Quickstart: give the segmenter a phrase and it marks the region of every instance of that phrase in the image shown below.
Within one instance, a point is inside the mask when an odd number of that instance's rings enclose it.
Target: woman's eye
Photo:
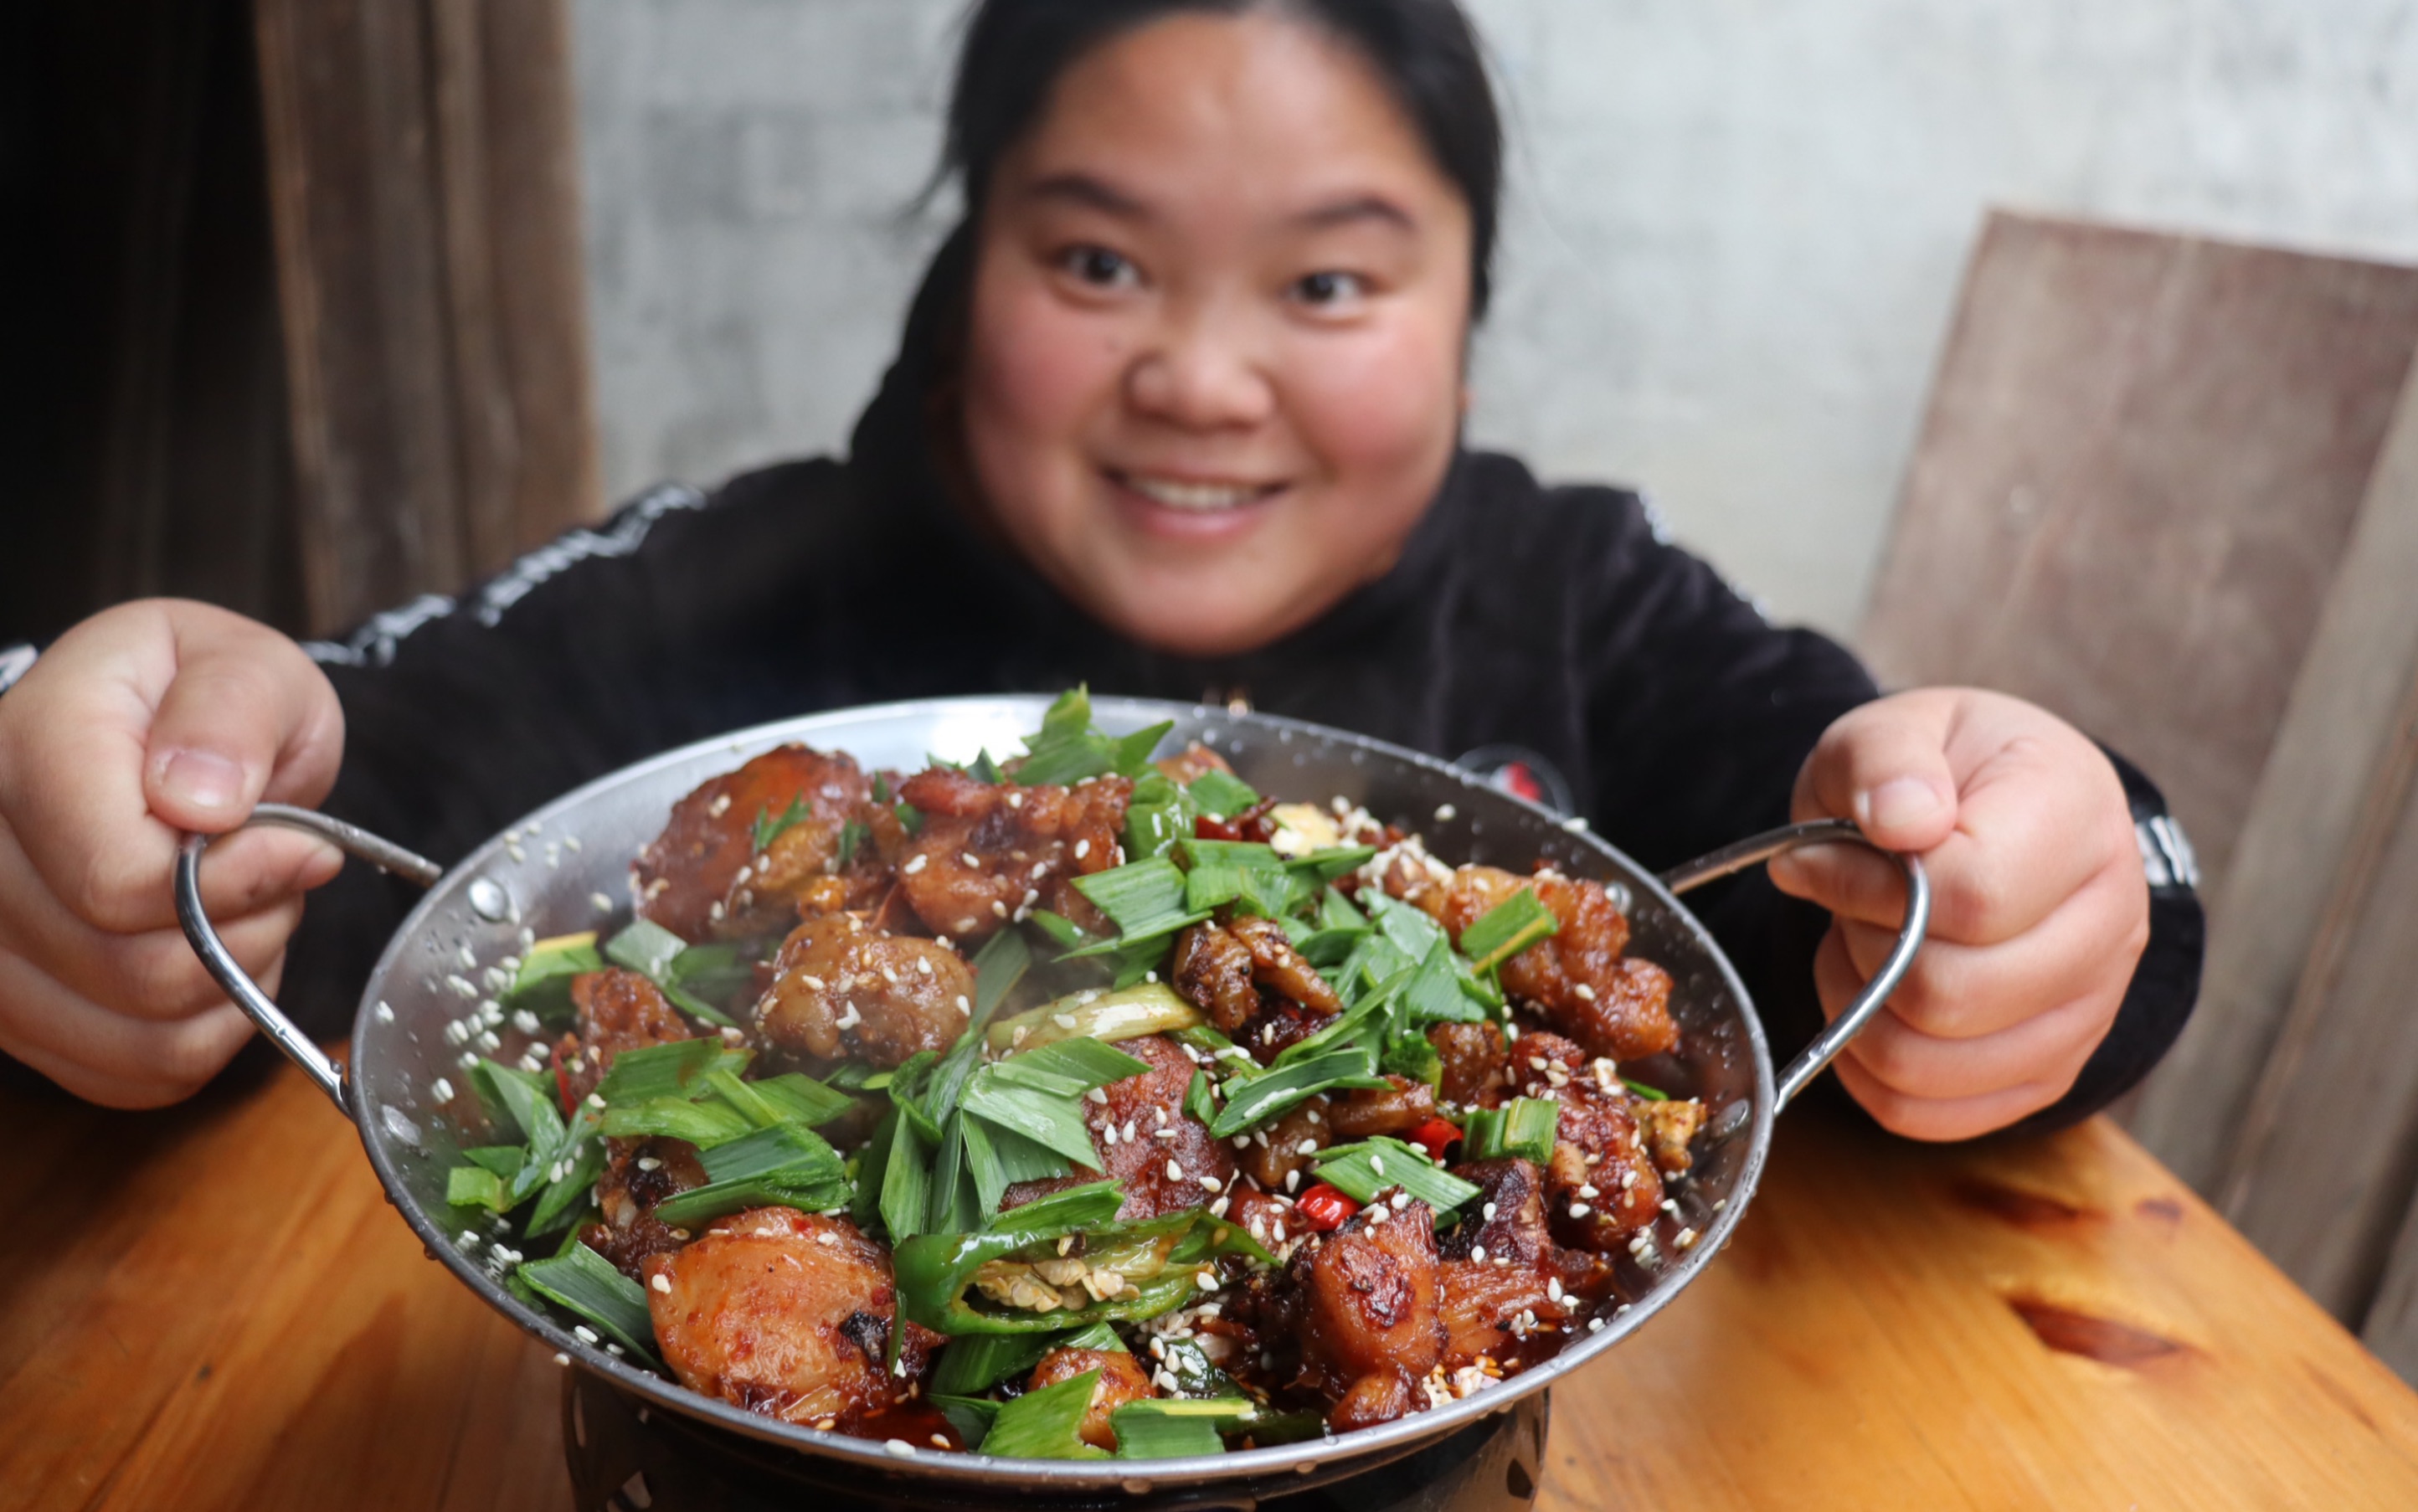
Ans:
[[[1309,274],[1297,281],[1293,287],[1293,297],[1304,303],[1315,307],[1330,307],[1359,298],[1367,292],[1364,281],[1357,274],[1329,270]]]
[[[1080,283],[1099,289],[1116,289],[1135,286],[1139,281],[1139,270],[1128,259],[1114,252],[1095,246],[1080,246],[1061,253],[1061,266]]]

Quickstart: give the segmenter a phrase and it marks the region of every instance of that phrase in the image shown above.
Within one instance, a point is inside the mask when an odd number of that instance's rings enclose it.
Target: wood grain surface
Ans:
[[[1770,1176],[1730,1251],[1660,1319],[1556,1397],[1543,1507],[2406,1507],[2418,1504],[2418,1398],[2108,1122],[2042,1140],[1939,1150],[1899,1143],[1811,1105],[1784,1119]],[[0,1096],[20,1150],[1,1178],[14,1219],[0,1235],[0,1479],[11,1504],[44,1508],[567,1509],[553,1360],[429,1262],[385,1200],[351,1133],[298,1075],[280,1068],[166,1112],[130,1116],[22,1092]]]

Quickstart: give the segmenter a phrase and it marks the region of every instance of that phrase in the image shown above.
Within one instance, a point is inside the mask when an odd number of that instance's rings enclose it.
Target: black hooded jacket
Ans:
[[[1571,806],[1614,844],[1658,870],[1785,819],[1794,774],[1826,725],[1876,690],[1850,653],[1815,633],[1775,628],[1705,564],[1669,543],[1638,496],[1613,488],[1542,486],[1514,459],[1464,451],[1393,569],[1282,642],[1236,657],[1193,661],[1134,645],[1085,617],[956,507],[931,462],[935,353],[946,348],[962,241],[942,252],[911,315],[899,358],[854,433],[850,459],[787,463],[738,477],[712,493],[660,487],[594,529],[574,531],[457,602],[433,598],[377,618],[344,643],[311,647],[340,692],[349,730],[343,771],[327,810],[439,860],[451,860],[559,793],[643,756],[726,730],[846,705],[948,695],[1053,691],[1082,681],[1100,695],[1228,700],[1366,733],[1448,758],[1505,746],[1564,780]],[[2061,1124],[2099,1108],[2143,1076],[2180,1031],[2197,988],[2201,916],[2187,890],[2158,895],[2151,945],[2114,1029],[2070,1096],[2031,1122]],[[288,964],[286,996],[299,1020],[324,1034],[343,1028],[376,954],[411,902],[411,890],[356,866],[313,899]],[[1809,965],[1827,916],[1780,894],[1756,876],[1703,903],[1785,1055],[1820,1026]],[[2154,789],[2126,768],[2138,810],[2160,812]]]

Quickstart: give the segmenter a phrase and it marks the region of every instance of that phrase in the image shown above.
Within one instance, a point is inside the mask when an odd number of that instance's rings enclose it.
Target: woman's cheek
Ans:
[[[1324,337],[1318,348],[1304,352],[1293,367],[1291,412],[1308,445],[1358,511],[1379,503],[1370,495],[1414,494],[1405,506],[1413,514],[1425,506],[1458,437],[1462,361],[1457,340],[1444,340],[1419,323]]]

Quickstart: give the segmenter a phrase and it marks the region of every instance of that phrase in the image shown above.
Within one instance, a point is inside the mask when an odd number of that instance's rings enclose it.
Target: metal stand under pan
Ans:
[[[942,1503],[865,1493],[840,1481],[849,1471],[653,1409],[596,1376],[576,1368],[563,1372],[562,1437],[577,1512],[932,1512]],[[1203,1490],[1065,1503],[1027,1494],[998,1504],[1025,1508],[1095,1506],[1105,1512],[1141,1512],[1171,1507],[1263,1512],[1529,1512],[1537,1496],[1550,1416],[1549,1394],[1540,1393],[1400,1459],[1341,1481],[1292,1495],[1239,1499]]]

